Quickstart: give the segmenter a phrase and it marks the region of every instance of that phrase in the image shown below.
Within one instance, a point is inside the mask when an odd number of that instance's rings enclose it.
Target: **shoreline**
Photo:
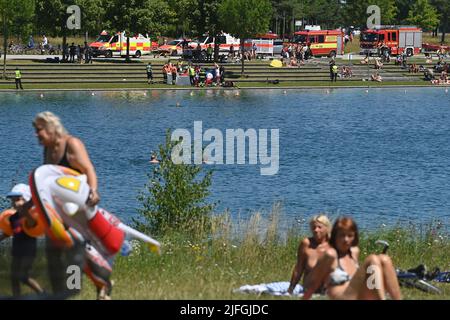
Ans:
[[[396,84],[387,84],[385,85],[361,85],[347,86],[349,85],[339,86],[322,85],[314,86],[260,86],[238,87],[194,87],[155,87],[117,88],[112,87],[108,88],[34,88],[21,90],[13,89],[0,89],[0,92],[12,93],[13,92],[17,93],[22,92],[40,92],[44,91],[53,92],[78,92],[93,91],[97,92],[126,91],[150,91],[155,90],[170,91],[174,90],[185,91],[198,91],[215,90],[219,91],[222,90],[226,91],[243,90],[271,90],[275,89],[282,90],[298,90],[305,89],[309,90],[314,89],[318,90],[325,89],[352,89],[357,88],[361,89],[400,88],[449,88],[450,84],[443,85],[423,84],[414,84],[410,85],[402,84],[394,85]]]

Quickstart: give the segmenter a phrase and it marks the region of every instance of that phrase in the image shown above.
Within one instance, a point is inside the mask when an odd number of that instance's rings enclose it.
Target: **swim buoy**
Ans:
[[[0,214],[0,229],[4,234],[8,236],[12,236],[13,234],[13,232],[9,219],[14,213],[15,215],[15,210],[11,209],[7,209]]]
[[[25,220],[23,223],[23,230],[25,233],[31,237],[35,237],[36,238],[45,234],[46,226],[44,219],[39,213],[36,207],[32,207],[29,211],[29,213],[32,218],[36,223],[36,225],[32,227],[28,227],[28,226]]]

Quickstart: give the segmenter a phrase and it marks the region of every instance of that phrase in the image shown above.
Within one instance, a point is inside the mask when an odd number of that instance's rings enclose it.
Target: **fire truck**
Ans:
[[[95,41],[89,45],[92,50],[93,57],[104,56],[109,58],[114,55],[125,56],[127,52],[127,37],[125,32],[119,32],[115,34],[111,34],[104,30]],[[144,36],[139,34],[129,38],[129,55],[139,58],[141,55],[150,54],[153,49],[157,48],[157,43],[152,41],[148,36]]]
[[[366,30],[360,33],[360,42],[361,54],[370,54],[383,55],[387,49],[390,55],[399,55],[405,53],[408,57],[420,53],[422,45],[422,31],[420,28],[413,26],[380,26],[380,28]]]
[[[306,30],[295,32],[293,40],[294,43],[299,43],[303,45],[308,45],[311,51],[313,56],[335,56],[338,54],[344,54],[344,35],[342,31],[338,29],[334,30]]]

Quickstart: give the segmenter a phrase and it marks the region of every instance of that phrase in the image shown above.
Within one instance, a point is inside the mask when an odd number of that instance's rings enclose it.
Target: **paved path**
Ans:
[[[54,59],[55,57],[59,57],[60,60],[62,60],[62,55],[7,55],[5,60],[44,60],[44,61],[48,58]],[[166,60],[169,58],[160,57],[162,58],[154,58],[153,55],[147,55],[142,57],[141,59],[131,58],[131,59],[135,61],[144,60]],[[108,59],[104,58],[93,58],[93,61],[108,61],[106,60],[117,61],[123,60],[125,59],[120,57],[116,57]],[[179,58],[181,57],[170,57],[171,61]],[[3,53],[0,59],[0,64],[2,64],[3,60]]]

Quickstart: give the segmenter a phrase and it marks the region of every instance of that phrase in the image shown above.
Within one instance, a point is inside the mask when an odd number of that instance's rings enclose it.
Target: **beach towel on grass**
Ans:
[[[291,296],[287,291],[289,287],[290,283],[286,281],[278,282],[266,283],[255,285],[245,285],[233,291],[236,292],[251,294],[256,294],[260,295],[263,294],[267,294],[277,296]],[[304,290],[301,285],[297,284],[293,292],[293,296],[302,296]]]

